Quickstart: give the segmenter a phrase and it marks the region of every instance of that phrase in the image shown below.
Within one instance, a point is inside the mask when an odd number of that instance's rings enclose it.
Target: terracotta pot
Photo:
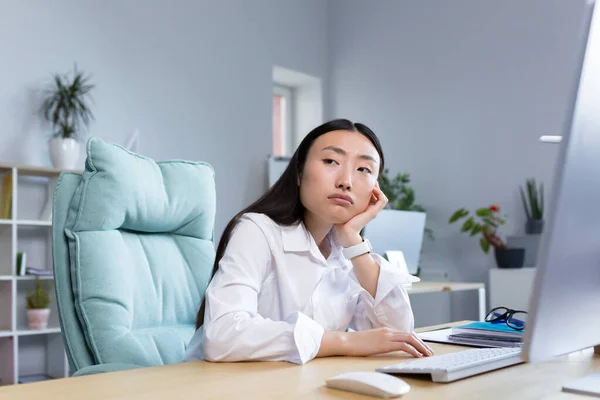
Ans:
[[[29,328],[33,330],[37,330],[46,329],[48,325],[48,321],[50,312],[50,309],[46,308],[47,309],[31,309],[27,310],[28,321],[29,323]]]

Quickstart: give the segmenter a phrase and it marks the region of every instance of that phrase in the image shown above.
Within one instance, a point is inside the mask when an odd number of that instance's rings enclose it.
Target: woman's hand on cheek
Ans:
[[[338,240],[343,247],[349,247],[361,243],[362,239],[359,232],[372,220],[376,217],[379,212],[385,207],[389,200],[381,190],[377,184],[373,189],[371,200],[365,211],[352,218],[344,224],[337,224],[334,226]]]

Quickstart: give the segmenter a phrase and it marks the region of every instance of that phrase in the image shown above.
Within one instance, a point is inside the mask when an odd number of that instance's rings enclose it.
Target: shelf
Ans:
[[[14,332],[10,330],[0,330],[0,337],[21,336],[43,335],[59,333],[61,332],[61,327],[51,327],[41,330],[31,330],[25,329]]]
[[[31,220],[23,219],[19,220],[5,219],[0,219],[0,225],[10,225],[14,223],[15,225],[22,226],[52,226],[52,221],[50,220]]]
[[[52,226],[52,221],[36,220],[18,220],[14,222],[16,223],[15,224],[19,226]]]
[[[18,367],[17,382],[32,376],[46,376],[54,378],[61,378],[67,376],[68,371],[63,339],[59,332],[54,334],[44,335],[23,335],[18,338]]]
[[[42,335],[60,333],[61,331],[60,327],[49,327],[49,328],[41,330],[18,330],[16,333],[17,336],[23,336]]]
[[[12,174],[12,207],[10,217],[0,219],[0,385],[14,384],[34,380],[38,376],[44,376],[61,378],[69,376],[68,365],[58,315],[53,275],[17,275],[16,255],[20,252],[26,253],[26,266],[53,271],[52,248],[52,219],[47,217],[51,214],[52,201],[59,175],[63,172],[81,173],[83,171],[66,171],[53,168],[30,166],[9,165],[0,163],[0,175]],[[40,279],[43,286],[50,292],[50,315],[47,329],[39,330],[29,330],[27,314],[27,295],[36,286],[36,279]]]
[[[18,227],[16,234],[17,241],[16,246],[16,252],[24,252],[26,255],[26,263],[27,267],[51,271],[52,269],[52,230],[45,227],[41,228],[34,228],[31,226],[26,227]]]
[[[6,171],[13,168],[17,168],[19,175],[24,176],[52,177],[57,177],[63,172],[70,172],[78,174],[82,174],[83,171],[79,170],[66,170],[49,167],[35,166],[22,165],[14,164],[4,164],[0,163],[0,170],[4,170]]]
[[[0,381],[0,385],[8,385],[16,383],[15,352],[16,349],[15,344],[15,339],[9,336],[5,337],[0,336]],[[0,335],[4,333],[0,331]]]
[[[19,379],[19,384],[26,383],[41,382],[49,380],[57,379],[56,377],[52,377],[45,374],[36,374],[38,375],[22,376]]]
[[[11,305],[12,301],[11,296],[11,291],[13,284],[11,281],[0,281],[0,331],[10,331],[13,326],[12,322],[13,312]]]
[[[0,281],[10,281],[14,279],[18,281],[34,281],[37,277],[41,280],[51,280],[55,279],[53,275],[48,276],[44,275],[40,276],[32,275],[20,276],[4,275],[0,275]]]
[[[0,224],[0,275],[4,276],[13,274],[13,266],[12,253],[14,241],[13,233],[14,229],[13,230],[14,226],[7,224]]]
[[[21,281],[25,281],[36,280],[36,278],[39,278],[41,280],[53,280],[54,278],[54,276],[48,276],[44,275],[40,276],[32,275],[28,275],[24,276],[15,276],[16,280]]]

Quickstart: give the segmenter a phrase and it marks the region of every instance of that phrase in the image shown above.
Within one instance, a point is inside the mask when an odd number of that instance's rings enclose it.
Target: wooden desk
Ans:
[[[421,281],[419,282],[413,283],[411,287],[407,289],[408,294],[438,293],[441,292],[451,292],[475,290],[478,290],[478,312],[479,320],[483,321],[489,311],[486,308],[486,292],[484,283],[474,282],[439,282]]]
[[[20,400],[43,399],[129,400],[200,399],[363,399],[375,398],[325,388],[325,378],[344,372],[360,370],[373,370],[380,366],[400,362],[410,357],[399,354],[367,358],[352,358],[338,357],[314,360],[302,366],[285,363],[262,362],[252,363],[210,363],[201,361],[103,374],[10,386],[0,388],[0,399]],[[403,378],[411,387],[411,391],[402,399],[520,399],[582,399],[587,398],[562,392],[561,385],[600,369],[600,355],[594,355],[591,349],[541,364],[522,364],[449,383],[434,383],[425,379]],[[459,346],[431,344],[438,355],[467,349]]]

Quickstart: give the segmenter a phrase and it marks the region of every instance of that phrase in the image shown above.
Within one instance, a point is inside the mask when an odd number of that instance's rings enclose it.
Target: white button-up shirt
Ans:
[[[363,330],[387,326],[404,332],[413,332],[414,320],[409,298],[404,286],[419,279],[408,274],[407,269],[390,264],[386,259],[376,254],[371,254],[381,268],[375,298],[361,286],[353,270],[352,263],[344,257],[332,231],[326,238],[331,244],[331,253],[326,260],[303,223],[289,227],[279,225],[264,214],[249,213],[244,215],[234,229],[227,247],[219,264],[219,268],[207,289],[204,324],[195,333],[187,349],[184,361],[203,359],[210,361],[286,361],[303,364],[317,356],[324,331]]]

